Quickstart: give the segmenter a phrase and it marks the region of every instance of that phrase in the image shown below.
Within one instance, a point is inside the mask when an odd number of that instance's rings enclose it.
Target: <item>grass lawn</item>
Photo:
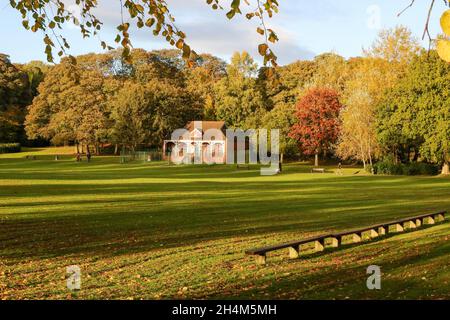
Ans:
[[[315,235],[330,231],[340,231],[432,211],[450,210],[450,179],[442,177],[405,177],[353,175],[359,169],[347,168],[343,177],[331,173],[310,175],[308,166],[299,164],[285,165],[283,174],[276,176],[260,176],[258,168],[238,170],[233,166],[169,166],[164,162],[121,164],[115,157],[95,157],[91,163],[76,163],[71,155],[62,156],[60,161],[53,161],[54,154],[70,153],[74,150],[42,150],[0,156],[0,299],[34,298],[129,299],[205,298],[360,299],[427,299],[450,298],[450,222],[353,247],[347,247],[325,254],[289,260],[285,251],[269,255],[267,266],[257,266],[252,258],[244,255],[246,249]],[[80,265],[82,272],[82,289],[74,294],[66,289],[65,268],[73,264]],[[371,291],[366,288],[366,267],[373,264],[380,265],[382,272],[382,289]],[[37,160],[25,160],[25,155],[38,154]]]

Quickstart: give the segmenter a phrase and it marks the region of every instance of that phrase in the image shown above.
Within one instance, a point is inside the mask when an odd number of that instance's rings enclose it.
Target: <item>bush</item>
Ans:
[[[18,143],[0,143],[0,154],[7,153],[16,153],[21,152],[21,145]]]
[[[437,175],[440,173],[440,169],[438,166],[431,164],[423,163],[419,163],[419,174],[422,175]]]
[[[375,174],[394,175],[402,175],[403,173],[403,169],[401,164],[396,164],[391,161],[388,159],[379,162],[373,165],[374,172]]]
[[[439,172],[439,168],[436,166],[431,164],[414,162],[415,163],[403,164],[397,164],[393,163],[390,159],[386,159],[373,165],[374,172],[375,174],[394,175],[406,175],[410,176],[419,175],[437,175]]]

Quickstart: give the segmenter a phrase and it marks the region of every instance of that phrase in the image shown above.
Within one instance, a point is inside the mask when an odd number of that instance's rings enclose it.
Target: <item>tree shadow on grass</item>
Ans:
[[[310,256],[306,259],[285,261],[279,266],[287,276],[278,276],[270,282],[270,277],[277,274],[276,266],[272,266],[263,275],[259,273],[239,287],[225,288],[227,295],[217,294],[198,298],[220,299],[319,299],[448,299],[450,295],[443,284],[437,282],[433,289],[427,282],[447,271],[448,263],[447,259],[450,253],[450,243],[444,241],[441,234],[442,241],[437,241],[417,246],[414,239],[399,239],[389,244],[367,243],[373,245],[357,248],[346,248],[342,250],[350,250],[353,257],[347,260],[346,254],[340,254],[339,249],[332,253],[328,261],[324,261],[327,257]],[[381,267],[382,275],[381,290],[368,290],[366,283],[368,275],[365,271],[369,265],[377,265]],[[422,278],[420,267],[426,270],[428,280]],[[386,251],[386,255],[379,256],[380,245]],[[341,264],[333,264],[333,258],[340,257]],[[312,272],[306,267],[309,263],[313,263],[314,271]],[[428,228],[423,230],[425,235],[434,234]],[[286,273],[286,265],[291,265],[292,272]],[[399,279],[405,273],[412,273],[408,278]],[[401,249],[393,252],[392,248]],[[434,268],[423,267],[428,265]],[[246,286],[251,288],[243,290]]]
[[[270,178],[259,176],[259,171],[247,172],[243,175],[234,175],[229,167],[216,168],[208,176],[191,166],[183,167],[139,166],[130,169],[132,173],[119,168],[119,175],[112,178],[116,164],[101,163],[105,172],[57,172],[49,178],[73,183],[38,184],[1,186],[0,199],[6,200],[0,209],[6,212],[0,221],[0,255],[13,259],[24,257],[45,258],[77,253],[86,253],[102,256],[108,256],[129,252],[141,252],[164,248],[188,246],[211,240],[253,236],[263,238],[267,235],[292,233],[302,236],[314,233],[322,233],[378,223],[430,211],[450,208],[450,199],[442,196],[449,193],[448,188],[432,178],[414,179],[403,177],[340,177],[330,176],[298,181],[290,176],[296,172]],[[49,179],[48,174],[33,167],[38,173],[25,172],[14,174],[14,179]],[[162,180],[138,183],[132,182],[134,178],[156,178]],[[409,205],[415,194],[421,194],[421,205]],[[40,201],[35,199],[53,196],[52,200]],[[125,183],[120,180],[121,174],[131,183]],[[5,177],[5,171],[0,170],[0,177]],[[250,177],[257,180],[246,181]],[[15,213],[8,214],[8,209]]]

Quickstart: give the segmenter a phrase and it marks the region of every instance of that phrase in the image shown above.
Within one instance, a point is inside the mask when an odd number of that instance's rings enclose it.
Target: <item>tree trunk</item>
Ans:
[[[279,171],[282,172],[282,167],[284,156],[284,155],[282,152],[280,155],[279,167]]]
[[[114,155],[118,155],[118,148],[119,148],[118,144],[115,144]]]
[[[79,144],[77,141],[75,147],[76,147],[75,150],[78,155],[79,151]]]
[[[445,162],[442,168],[442,175],[449,175],[450,173],[450,167],[448,162]]]
[[[315,155],[315,167],[318,167],[319,165],[319,155],[317,152]]]

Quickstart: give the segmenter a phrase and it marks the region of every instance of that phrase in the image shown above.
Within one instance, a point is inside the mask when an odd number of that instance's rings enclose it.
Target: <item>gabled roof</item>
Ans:
[[[215,129],[222,130],[222,132],[225,128],[225,122],[223,121],[191,121],[184,127],[191,132],[195,129],[198,129],[202,131],[200,132],[204,132],[210,129]]]

